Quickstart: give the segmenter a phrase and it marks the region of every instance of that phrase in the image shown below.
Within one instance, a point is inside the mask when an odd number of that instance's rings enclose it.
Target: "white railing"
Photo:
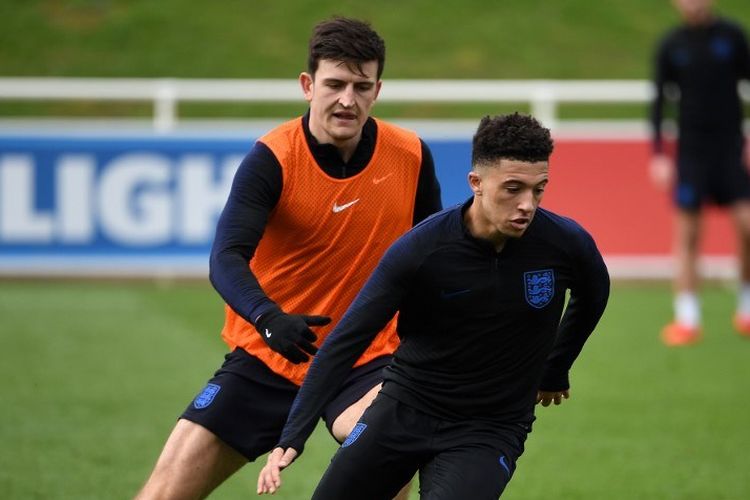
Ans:
[[[0,100],[80,100],[153,101],[153,126],[158,131],[174,130],[178,120],[178,103],[182,101],[269,102],[298,102],[303,98],[297,80],[279,79],[150,79],[134,78],[120,79],[98,78],[0,78]],[[561,103],[589,103],[646,102],[652,97],[650,82],[637,80],[411,80],[390,79],[385,82],[378,102],[503,102],[528,103],[532,114],[547,124],[555,124],[557,117],[557,106]]]
[[[178,120],[178,103],[182,101],[271,102],[299,102],[302,97],[298,81],[289,79],[155,79],[131,78],[121,79],[99,78],[0,78],[0,100],[82,100],[153,101],[153,125],[156,131],[169,131],[174,129]],[[378,102],[495,102],[528,103],[532,114],[549,126],[554,126],[557,121],[557,107],[561,103],[645,103],[651,99],[653,91],[651,83],[644,80],[409,80],[387,79],[383,86]],[[750,90],[742,88],[743,97],[750,101]]]

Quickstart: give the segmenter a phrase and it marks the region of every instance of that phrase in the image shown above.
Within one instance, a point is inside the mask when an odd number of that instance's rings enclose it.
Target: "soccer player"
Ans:
[[[302,451],[318,417],[357,358],[370,346],[378,331],[398,313],[400,345],[386,371],[382,389],[333,458],[314,495],[314,499],[388,499],[418,470],[422,499],[486,499],[499,497],[513,474],[534,418],[534,403],[557,404],[570,396],[568,372],[606,307],[609,291],[609,274],[592,237],[574,221],[538,207],[548,183],[549,157],[554,147],[548,130],[532,117],[514,114],[483,118],[473,139],[472,169],[467,178],[474,195],[466,202],[433,215],[393,243],[343,318],[320,349],[293,406],[278,445],[258,477],[258,493],[274,493],[280,486],[280,472]],[[565,308],[566,291],[571,293]]]
[[[219,369],[180,417],[138,498],[203,498],[245,464],[270,451],[278,441],[289,410],[308,369],[310,359],[332,327],[325,327],[332,320],[337,323],[389,245],[417,222],[442,208],[431,153],[423,141],[414,133],[369,116],[380,89],[385,55],[384,41],[365,21],[338,17],[317,24],[310,39],[308,69],[298,77],[310,111],[268,132],[257,141],[238,169],[227,202],[219,220],[210,259],[210,280],[227,305],[222,336],[231,351]],[[342,382],[322,413],[330,432],[341,443],[380,388],[382,372],[398,342],[394,324],[384,324],[371,346],[346,370]]]
[[[739,334],[750,337],[750,181],[743,156],[744,144],[742,104],[738,92],[738,81],[750,78],[750,53],[745,35],[737,24],[713,14],[711,0],[673,0],[674,5],[685,21],[682,25],[670,31],[659,44],[655,60],[655,98],[652,105],[653,155],[650,168],[652,179],[658,187],[666,189],[672,185],[675,169],[671,159],[663,151],[661,125],[665,97],[671,88],[679,91],[678,124],[678,141],[674,198],[677,210],[675,241],[676,273],[674,281],[674,321],[662,329],[662,340],[666,345],[677,346],[695,343],[701,338],[701,315],[697,291],[699,279],[697,265],[701,232],[701,210],[706,203],[711,202],[730,209],[738,235],[740,287],[734,325]]]

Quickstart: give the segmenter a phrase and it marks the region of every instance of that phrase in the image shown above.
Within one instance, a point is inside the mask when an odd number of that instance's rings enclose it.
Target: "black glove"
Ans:
[[[317,352],[317,347],[312,343],[318,338],[308,326],[322,326],[331,323],[331,317],[290,314],[286,314],[279,309],[273,309],[263,314],[256,320],[255,327],[258,332],[271,349],[279,353],[295,365],[309,360],[308,354],[313,355]]]

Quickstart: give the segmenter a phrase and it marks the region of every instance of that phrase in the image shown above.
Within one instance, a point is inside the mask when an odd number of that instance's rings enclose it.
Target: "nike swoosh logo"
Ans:
[[[343,205],[339,205],[335,202],[334,201],[333,209],[333,213],[338,213],[348,208],[357,203],[360,199],[356,199],[352,201],[344,204]]]
[[[266,338],[270,338],[272,336],[272,332],[271,332],[267,329],[266,328],[264,333],[266,337]]]
[[[501,456],[499,460],[500,465],[504,468],[507,474],[510,475],[510,471],[509,467],[505,461],[505,456]]]
[[[373,178],[372,182],[377,185],[378,184],[384,181],[394,174],[392,172],[383,177],[377,178]]]

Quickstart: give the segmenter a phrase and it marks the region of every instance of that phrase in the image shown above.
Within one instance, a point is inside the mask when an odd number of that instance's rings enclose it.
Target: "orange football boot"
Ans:
[[[734,327],[738,334],[745,337],[750,338],[750,315],[737,313],[733,319],[733,323]]]
[[[702,335],[700,328],[687,326],[678,322],[672,322],[663,328],[661,335],[663,343],[668,346],[682,346],[694,344],[701,340]]]

